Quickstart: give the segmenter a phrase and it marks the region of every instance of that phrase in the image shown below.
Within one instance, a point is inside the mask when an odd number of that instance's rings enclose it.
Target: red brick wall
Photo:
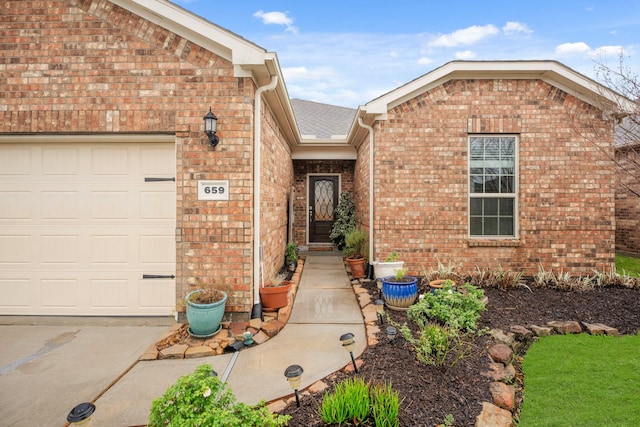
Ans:
[[[177,240],[177,291],[178,309],[183,308],[181,299],[196,285],[212,283],[229,292],[227,311],[249,311],[251,300],[253,101],[255,86],[251,80],[234,78],[232,64],[197,45],[104,0],[64,1],[5,1],[0,3],[3,30],[0,36],[0,133],[68,133],[73,132],[136,133],[134,132],[176,134]],[[228,179],[230,183],[230,201],[197,201],[197,181],[203,179]],[[220,145],[212,150],[202,132],[202,117],[211,106],[218,118]]]
[[[288,232],[287,228],[288,222],[287,210],[293,185],[293,167],[290,148],[286,143],[269,109],[263,106],[262,110],[263,116],[261,133],[262,137],[261,162],[262,177],[261,182],[261,240],[264,245],[264,280],[268,281],[275,276],[284,263],[284,255],[287,242]]]
[[[308,184],[307,180],[308,174],[325,174],[329,175],[340,174],[340,179],[341,191],[354,191],[354,161],[348,160],[294,160],[294,167],[295,178],[294,207],[294,241],[299,245],[305,245],[308,243],[307,228],[307,218]]]
[[[383,258],[393,249],[398,251],[412,273],[421,273],[423,266],[434,269],[438,261],[456,266],[461,271],[499,266],[520,271],[527,275],[535,274],[541,264],[546,269],[576,273],[590,273],[592,269],[607,270],[612,266],[614,254],[614,174],[612,163],[601,150],[611,150],[613,137],[610,124],[603,122],[600,111],[541,81],[527,80],[454,80],[439,86],[392,109],[387,120],[378,122],[376,127],[375,174],[375,207],[376,257]],[[519,135],[519,238],[502,241],[468,239],[468,135],[484,133],[510,133]],[[576,130],[582,122],[599,129],[612,137],[601,141],[602,147],[597,147],[581,138]]]
[[[640,197],[636,195],[640,193],[640,171],[637,166],[640,162],[640,157],[637,151],[625,149],[620,149],[616,151],[616,157],[622,168],[617,168],[618,189],[616,193],[616,249],[627,252],[640,253]],[[636,194],[633,194],[623,188],[624,186],[633,188]],[[636,174],[635,178],[631,176],[625,171],[630,171]]]

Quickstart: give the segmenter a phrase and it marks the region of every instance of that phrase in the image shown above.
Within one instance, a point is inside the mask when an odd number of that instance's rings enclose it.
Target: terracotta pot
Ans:
[[[282,285],[270,287],[261,287],[259,291],[263,309],[266,311],[274,311],[288,305],[288,294],[292,284],[288,283]]]
[[[365,261],[364,257],[346,257],[346,261],[351,271],[353,278],[363,278],[366,276],[365,265]]]
[[[434,293],[438,290],[440,290],[447,281],[448,280],[439,279],[441,280],[435,280],[430,282],[429,285],[431,292]],[[453,287],[455,287],[456,283],[452,281],[451,282],[453,283]]]

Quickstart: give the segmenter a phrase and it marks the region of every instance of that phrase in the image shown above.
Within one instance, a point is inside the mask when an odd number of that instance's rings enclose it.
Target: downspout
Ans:
[[[254,307],[252,311],[252,317],[260,301],[259,290],[261,273],[261,259],[262,255],[261,246],[261,179],[261,97],[263,92],[272,90],[277,86],[278,80],[278,76],[273,76],[270,83],[257,89],[255,93],[254,120],[254,193],[253,201],[254,206],[253,229],[254,227],[253,254],[253,271],[254,293]],[[256,316],[261,318],[261,308],[259,308],[260,316]]]
[[[374,242],[374,222],[373,224],[374,216],[374,128],[364,123],[361,117],[358,117],[358,124],[363,128],[368,130],[369,134],[369,147],[370,151],[369,160],[369,175],[370,179],[369,184],[369,190],[370,194],[369,201],[369,262],[371,263],[373,254]]]

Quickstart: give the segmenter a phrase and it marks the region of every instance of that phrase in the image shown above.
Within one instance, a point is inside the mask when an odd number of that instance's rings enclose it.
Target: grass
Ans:
[[[615,257],[615,262],[616,270],[618,274],[631,276],[636,277],[640,277],[640,258],[628,256],[617,253]]]
[[[638,391],[640,380],[640,334],[616,337],[581,335],[558,335],[543,337],[529,348],[523,362],[524,382],[524,399],[521,409],[519,427],[561,426],[565,427],[640,426],[640,402]]]

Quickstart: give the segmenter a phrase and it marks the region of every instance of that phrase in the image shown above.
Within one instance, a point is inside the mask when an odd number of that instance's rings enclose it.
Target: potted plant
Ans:
[[[398,270],[404,268],[404,261],[400,261],[397,251],[393,251],[384,261],[372,261],[371,264],[373,265],[375,278],[377,279],[381,279],[385,277],[395,275]]]
[[[390,309],[399,310],[406,310],[416,301],[418,290],[418,278],[413,276],[406,276],[407,271],[404,269],[399,269],[394,276],[387,276],[382,279],[382,292],[383,298]]]
[[[346,256],[346,261],[350,268],[353,278],[364,278],[366,275],[365,265],[368,248],[368,240],[366,231],[360,228],[354,228],[345,235],[345,245],[344,252]]]
[[[215,289],[199,289],[191,292],[185,297],[186,307],[186,315],[189,325],[188,332],[193,336],[201,338],[212,336],[218,332],[221,328],[221,323],[225,310],[227,295],[225,292]]]
[[[285,261],[290,271],[295,271],[297,266],[298,260],[298,246],[292,242],[287,245],[285,253]]]
[[[274,311],[288,305],[288,295],[291,287],[291,283],[285,280],[286,276],[281,273],[275,275],[271,281],[263,284],[259,291],[263,309],[266,311]]]
[[[355,216],[355,202],[352,193],[348,192],[341,193],[339,202],[335,210],[335,220],[332,227],[331,232],[329,237],[333,240],[339,250],[344,250],[346,235],[356,227]]]

